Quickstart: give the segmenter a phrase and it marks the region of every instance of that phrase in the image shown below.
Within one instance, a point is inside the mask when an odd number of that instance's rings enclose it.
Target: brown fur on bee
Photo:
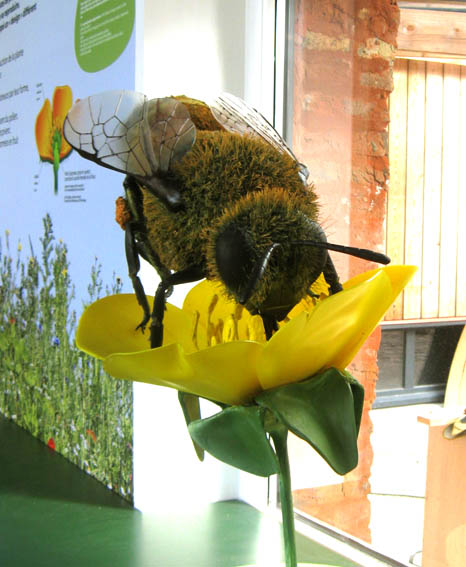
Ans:
[[[314,227],[310,224],[309,219],[316,219],[317,205],[310,192],[304,198],[302,194],[291,194],[281,186],[249,194],[240,199],[218,219],[211,230],[207,245],[206,259],[210,278],[221,280],[216,257],[216,236],[231,227],[237,230],[245,236],[255,254],[254,260],[258,261],[263,253],[274,243],[281,242],[281,247],[275,251],[272,259],[255,293],[247,307],[253,309],[264,303],[270,293],[274,294],[274,300],[277,305],[283,304],[280,295],[286,287],[286,296],[292,295],[296,304],[305,294],[313,277],[309,275],[315,272],[315,259],[305,248],[293,246],[292,241],[308,240],[314,237]],[[274,291],[274,282],[282,282],[283,273],[287,274],[286,286],[279,285]],[[244,281],[248,280],[248,267],[244,266]],[[231,299],[235,299],[234,295],[227,290]]]
[[[190,115],[190,117],[195,126],[197,131],[207,130],[210,131],[226,130],[224,128],[214,117],[209,106],[205,103],[201,101],[187,97],[184,95],[180,95],[174,97],[185,105]]]
[[[121,196],[116,199],[115,203],[116,207],[115,215],[115,219],[122,229],[125,230],[127,223],[132,220],[132,216],[129,208],[125,199]]]
[[[284,210],[294,210],[298,207],[311,218],[316,218],[317,210],[316,198],[312,187],[305,187],[299,175],[299,166],[291,157],[278,151],[260,139],[224,132],[212,132],[200,131],[195,144],[180,162],[172,165],[172,174],[175,182],[180,185],[185,209],[173,213],[147,191],[144,191],[144,211],[150,241],[159,254],[162,261],[169,268],[177,271],[192,266],[206,263],[206,249],[214,231],[233,207],[247,207],[259,193],[271,188],[275,188],[270,202],[280,202]],[[209,277],[215,278],[216,274],[211,261]]]

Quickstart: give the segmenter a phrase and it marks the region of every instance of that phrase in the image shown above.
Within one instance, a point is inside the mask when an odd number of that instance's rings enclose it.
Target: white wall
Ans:
[[[152,0],[145,2],[144,31],[144,76],[143,80],[144,92],[151,96],[161,96],[185,94],[202,99],[208,99],[225,89],[239,96],[244,96],[245,11],[245,0],[202,0],[195,2],[191,0]]]
[[[143,40],[138,45],[145,51],[138,56],[143,63],[137,70],[137,89],[152,97],[183,94],[208,101],[224,90],[247,99],[269,116],[272,108],[273,54],[273,21],[272,0],[146,0],[143,13],[137,20]],[[219,500],[239,498],[261,507],[265,507],[267,496],[267,481],[238,471],[207,456],[205,463],[200,463],[195,455],[178,401],[176,391],[135,383],[134,388],[134,480],[135,506],[145,512],[161,508],[181,506],[186,509]],[[146,264],[141,273],[147,294],[153,293],[157,284],[156,273]],[[188,286],[179,286],[170,299],[173,304],[181,305]],[[211,409],[207,401],[203,409],[207,412]]]

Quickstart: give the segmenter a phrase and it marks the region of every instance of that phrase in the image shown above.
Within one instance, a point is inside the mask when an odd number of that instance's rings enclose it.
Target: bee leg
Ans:
[[[143,332],[150,318],[150,309],[143,286],[137,274],[138,274],[140,267],[139,257],[136,243],[131,225],[131,223],[127,223],[125,230],[125,250],[129,276],[132,282],[133,288],[135,292],[137,300],[143,311],[143,318],[140,324],[135,328],[137,329],[141,328]]]
[[[205,272],[201,267],[196,265],[171,274],[162,280],[159,284],[155,295],[150,328],[150,332],[151,348],[155,348],[161,346],[163,341],[163,320],[165,308],[166,296],[166,292],[170,287],[175,285],[197,281],[205,277]]]
[[[157,252],[153,249],[148,240],[145,225],[143,209],[143,196],[141,187],[133,176],[127,175],[123,182],[126,198],[126,209],[129,209],[130,214],[130,218],[133,224],[132,229],[137,254],[145,260],[155,268],[161,279],[169,275],[171,272],[162,262]],[[170,294],[172,289],[167,291],[167,298]],[[122,228],[126,228],[126,221]]]
[[[264,329],[266,336],[266,340],[269,340],[272,336],[278,329],[278,324],[277,320],[273,317],[269,315],[264,314],[260,314],[261,317],[263,322]]]
[[[323,270],[323,273],[326,281],[329,285],[331,294],[335,294],[343,289],[339,281],[339,278],[334,265],[329,255],[327,255],[327,260]]]

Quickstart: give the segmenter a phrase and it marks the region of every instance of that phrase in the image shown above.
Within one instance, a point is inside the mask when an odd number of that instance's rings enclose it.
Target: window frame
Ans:
[[[405,332],[404,338],[403,359],[402,357],[403,374],[402,379],[403,387],[383,390],[378,390],[376,385],[376,397],[372,406],[372,409],[410,405],[424,403],[435,403],[442,402],[445,394],[446,384],[415,385],[415,348],[416,330],[435,327],[458,326],[466,324],[466,319],[454,318],[456,319],[434,320],[421,320],[414,322],[405,322],[401,321],[393,322],[384,322],[380,325],[382,330],[401,330]]]

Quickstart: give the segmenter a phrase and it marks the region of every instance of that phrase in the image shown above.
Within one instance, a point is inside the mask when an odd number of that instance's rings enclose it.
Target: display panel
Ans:
[[[123,250],[123,234],[114,220],[114,200],[121,192],[122,176],[82,160],[62,136],[63,120],[73,102],[92,93],[115,88],[134,89],[135,49],[135,0],[62,2],[39,0],[35,2],[3,0],[0,4],[0,167],[2,172],[1,243],[1,304],[0,333],[2,345],[0,368],[0,411],[85,470],[127,498],[132,499],[132,384],[112,380],[104,374],[99,364],[79,352],[74,343],[75,324],[85,304],[109,292],[130,291]]]

